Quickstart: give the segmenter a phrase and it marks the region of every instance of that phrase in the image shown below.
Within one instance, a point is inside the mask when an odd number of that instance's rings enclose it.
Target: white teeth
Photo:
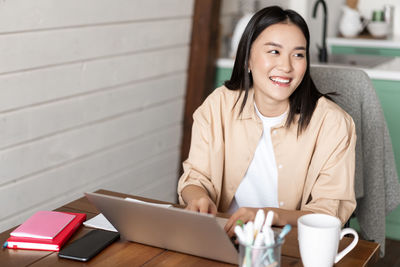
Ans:
[[[290,81],[290,79],[275,78],[270,78],[272,81],[282,83],[289,83]]]

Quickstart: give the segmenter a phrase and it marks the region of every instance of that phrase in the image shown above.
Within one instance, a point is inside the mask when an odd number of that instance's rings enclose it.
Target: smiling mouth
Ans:
[[[269,77],[269,78],[273,83],[281,86],[285,86],[289,85],[292,80],[291,78],[274,77]]]

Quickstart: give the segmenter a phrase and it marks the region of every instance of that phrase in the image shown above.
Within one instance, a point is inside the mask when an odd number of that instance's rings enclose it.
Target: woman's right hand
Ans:
[[[217,212],[217,208],[215,204],[208,195],[206,191],[202,188],[198,186],[192,185],[188,185],[183,189],[182,193],[182,197],[185,203],[187,204],[186,209],[189,210],[197,212],[214,214],[214,216]]]
[[[207,196],[204,196],[199,198],[193,199],[190,201],[188,203],[186,207],[187,210],[196,211],[196,212],[205,213],[209,213],[214,215],[217,213],[217,209],[216,206],[212,200]]]

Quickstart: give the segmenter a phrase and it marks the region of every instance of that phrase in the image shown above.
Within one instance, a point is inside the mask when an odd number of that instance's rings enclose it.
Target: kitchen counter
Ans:
[[[400,49],[400,36],[394,36],[393,38],[389,39],[378,39],[356,38],[342,38],[338,37],[332,38],[334,37],[327,38],[327,45],[328,47],[335,46],[344,46],[365,47],[387,48],[394,49]]]
[[[332,59],[332,62],[327,63],[311,62],[312,65],[319,65],[323,64],[341,66],[352,67],[359,68],[365,71],[372,80],[383,80],[400,81],[400,57],[391,58],[379,56],[350,55],[331,55],[327,58],[330,60]]]
[[[385,63],[378,65],[371,69],[364,69],[367,73],[371,79],[387,80],[400,81],[400,57],[397,57]]]

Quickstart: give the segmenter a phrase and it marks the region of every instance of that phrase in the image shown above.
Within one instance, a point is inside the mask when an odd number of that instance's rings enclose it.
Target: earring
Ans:
[[[248,74],[252,73],[251,72],[251,71],[248,67]]]

